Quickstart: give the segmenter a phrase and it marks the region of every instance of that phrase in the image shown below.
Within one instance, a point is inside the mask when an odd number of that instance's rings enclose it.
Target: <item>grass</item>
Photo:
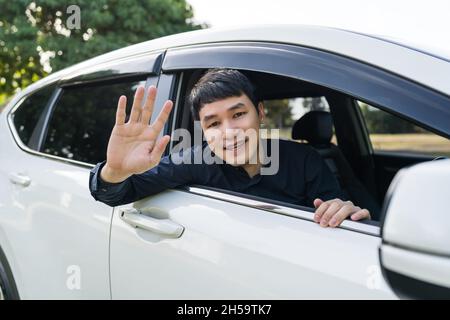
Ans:
[[[408,151],[418,153],[450,157],[450,140],[433,134],[417,133],[411,134],[371,134],[370,137],[374,150],[400,151]]]
[[[395,151],[402,151],[435,156],[445,156],[450,158],[450,140],[433,134],[419,133],[413,133],[409,134],[371,134],[370,137],[374,150]],[[291,133],[290,129],[280,129],[280,138],[289,139],[291,138]],[[333,136],[332,142],[336,144],[336,138]]]

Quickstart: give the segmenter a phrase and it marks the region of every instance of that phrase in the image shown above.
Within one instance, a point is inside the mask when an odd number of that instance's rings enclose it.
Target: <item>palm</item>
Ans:
[[[125,176],[142,173],[157,165],[169,140],[168,136],[157,139],[169,115],[172,105],[169,100],[165,103],[161,112],[157,119],[150,126],[149,123],[153,109],[153,107],[156,91],[154,87],[150,88],[148,95],[143,107],[141,105],[143,99],[144,91],[142,87],[136,91],[135,98],[131,112],[129,121],[125,123],[125,118],[126,98],[122,96],[119,100],[115,125],[112,131],[108,145],[107,156],[107,165],[113,170]]]

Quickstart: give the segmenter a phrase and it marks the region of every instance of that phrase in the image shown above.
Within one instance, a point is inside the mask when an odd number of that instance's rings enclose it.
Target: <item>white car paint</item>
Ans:
[[[41,157],[21,151],[13,140],[6,122],[6,112],[1,112],[0,117],[0,144],[2,152],[0,174],[0,245],[7,257],[13,271],[20,297],[24,299],[71,299],[75,298],[110,299],[108,267],[109,232],[112,215],[112,208],[102,203],[93,201],[87,187],[89,170],[70,164]],[[15,174],[30,179],[30,184],[26,187],[10,180]],[[77,269],[81,274],[80,290],[76,283]]]
[[[135,203],[134,206],[150,216],[168,219],[185,227],[185,231],[180,238],[172,239],[131,226],[120,219],[120,209],[134,207],[129,205],[117,207],[113,219],[111,249],[111,287],[113,299],[335,299],[391,299],[395,297],[383,279],[380,272],[377,249],[381,241],[380,237],[342,229],[323,229],[311,221],[248,207],[181,191],[168,191]],[[312,216],[311,212],[302,212],[307,216]]]
[[[448,207],[448,202],[450,174],[450,161],[444,160],[420,164],[403,170],[405,172],[399,172],[399,178],[392,197],[386,219],[386,226],[384,230],[384,237],[386,241],[403,246],[410,247],[411,243],[415,243],[413,249],[425,252],[433,252],[437,254],[450,256],[450,233],[448,227],[450,224],[450,214],[442,214],[442,208]],[[413,201],[407,201],[413,195],[420,195],[420,198]],[[433,183],[430,183],[430,177],[433,177]],[[391,212],[395,212],[395,214],[388,215]],[[398,226],[405,226],[399,229]],[[401,178],[401,174],[406,177]],[[419,236],[420,241],[416,241]],[[427,221],[426,225],[423,220]]]

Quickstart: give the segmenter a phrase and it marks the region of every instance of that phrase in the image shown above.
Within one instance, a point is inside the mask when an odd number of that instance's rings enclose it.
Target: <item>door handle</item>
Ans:
[[[26,187],[31,184],[31,179],[27,176],[23,174],[17,173],[10,173],[9,178],[10,182],[11,182],[14,184],[20,185]]]
[[[131,225],[135,227],[154,232],[167,237],[178,238],[181,236],[184,230],[184,227],[168,219],[157,219],[143,214],[138,210],[134,208],[129,208],[120,210],[120,216],[122,220]]]

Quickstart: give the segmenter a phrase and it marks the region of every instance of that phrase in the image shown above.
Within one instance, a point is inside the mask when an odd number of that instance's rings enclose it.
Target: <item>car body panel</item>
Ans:
[[[396,298],[384,281],[379,270],[377,249],[381,241],[380,237],[342,229],[323,229],[313,222],[311,212],[304,212],[311,220],[301,219],[254,208],[247,207],[178,190],[170,190],[132,204],[115,208],[111,234],[111,286],[113,299],[326,299],[391,299]],[[131,226],[120,218],[120,210],[133,207],[141,210],[141,214],[159,218],[168,219],[186,228],[180,238],[167,238],[156,233]]]
[[[1,157],[0,178],[0,245],[4,251],[13,272],[21,299],[84,299],[91,298],[110,299],[108,265],[109,235],[112,209],[106,205],[92,200],[88,186],[89,170],[82,166],[75,166],[56,159],[51,159],[26,152],[19,148],[13,138],[7,124],[6,113],[0,113],[0,145],[5,156]],[[12,174],[30,178],[30,185],[24,186],[11,182]],[[80,280],[79,290],[76,283],[72,286],[78,275]]]

